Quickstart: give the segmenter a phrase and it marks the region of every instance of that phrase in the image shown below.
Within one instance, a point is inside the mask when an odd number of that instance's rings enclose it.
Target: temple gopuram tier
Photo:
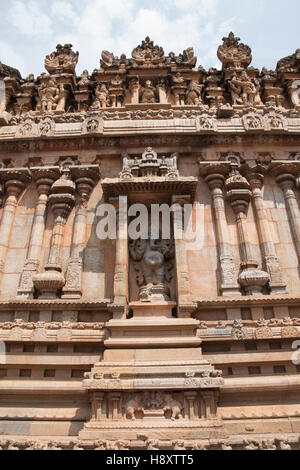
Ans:
[[[18,70],[0,63],[0,450],[300,450],[300,184],[300,50],[278,62],[276,70],[253,68],[251,49],[231,32],[216,51],[221,64],[220,69],[198,67],[193,48],[168,55],[147,37],[127,58],[103,50],[97,70],[75,74],[79,56],[70,44],[60,45],[45,60],[45,74],[23,78]],[[146,226],[154,221],[153,206],[173,207],[169,237],[161,233],[163,221],[156,223],[157,237]],[[116,237],[101,237],[101,221],[112,208]],[[178,235],[185,208],[190,207],[188,224],[194,228],[194,241]],[[147,213],[146,222],[140,223],[141,237],[133,237],[128,225],[143,207]],[[124,220],[124,200],[129,208]]]

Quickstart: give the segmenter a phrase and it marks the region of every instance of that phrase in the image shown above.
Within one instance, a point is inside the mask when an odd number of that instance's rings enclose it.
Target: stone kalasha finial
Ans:
[[[227,196],[236,214],[242,212],[246,214],[248,209],[251,196],[250,186],[247,180],[240,173],[237,164],[232,164],[230,174],[226,180],[225,184],[227,191]]]
[[[72,51],[72,44],[66,44],[63,46],[59,44],[56,48],[56,51],[51,53],[50,55],[45,57],[45,67],[47,71],[51,74],[58,73],[56,74],[63,73],[74,74],[76,66],[78,62],[79,52]]]
[[[34,276],[33,281],[35,288],[41,293],[40,298],[56,298],[58,293],[61,291],[65,283],[65,279],[61,272],[61,261],[60,254],[64,232],[64,228],[67,218],[75,203],[75,184],[70,178],[70,170],[68,167],[64,167],[60,178],[53,184],[49,198],[49,204],[55,216],[55,220],[51,242],[50,251],[47,264],[45,267],[45,272]]]
[[[225,183],[227,191],[227,196],[231,204],[236,216],[238,227],[238,233],[241,250],[241,256],[242,260],[241,267],[242,271],[238,279],[246,294],[250,295],[257,294],[261,294],[264,288],[270,280],[269,274],[259,269],[258,268],[258,263],[254,258],[252,251],[252,247],[249,241],[247,229],[244,224],[246,219],[249,205],[251,198],[251,192],[249,183],[239,172],[238,165],[234,164],[231,167],[231,172]]]
[[[228,37],[223,38],[223,45],[220,46],[217,53],[219,59],[223,65],[223,69],[230,69],[228,68],[237,69],[245,69],[251,64],[252,60],[252,52],[249,46],[243,44],[239,42],[240,38],[235,37],[233,33],[231,32]]]
[[[56,217],[62,218],[66,219],[75,203],[75,191],[76,187],[70,176],[70,168],[66,167],[62,167],[62,176],[52,185],[51,194],[49,198],[49,203]]]

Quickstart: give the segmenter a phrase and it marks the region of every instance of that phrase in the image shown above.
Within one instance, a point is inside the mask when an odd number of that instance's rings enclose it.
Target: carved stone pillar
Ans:
[[[282,189],[284,196],[286,207],[295,245],[299,260],[300,260],[300,212],[298,202],[295,194],[296,182],[296,177],[298,174],[300,169],[299,162],[298,165],[290,164],[284,164],[280,165],[274,169],[274,173],[276,177],[276,181]]]
[[[189,418],[190,420],[194,420],[199,418],[199,413],[197,405],[197,402],[198,392],[189,391],[184,393],[185,399],[187,403],[187,408],[185,414],[185,418]]]
[[[206,392],[202,392],[202,397],[205,404],[206,415],[206,419],[210,419],[215,417],[216,415],[216,411],[215,398],[214,391],[204,391]]]
[[[27,256],[21,277],[18,292],[18,297],[29,298],[33,298],[34,289],[33,280],[32,282],[33,276],[37,273],[40,266],[43,240],[45,228],[46,212],[50,190],[52,185],[59,175],[58,168],[31,168],[35,180],[37,189],[39,195],[35,211],[29,245]]]
[[[94,392],[92,395],[91,399],[92,405],[91,410],[92,408],[92,421],[100,421],[104,419],[104,412],[103,408],[104,402],[104,396],[105,394],[101,392]]]
[[[272,237],[266,210],[264,206],[264,202],[262,192],[262,188],[264,180],[264,175],[257,173],[249,173],[247,176],[252,192],[252,199],[257,223],[258,233],[260,241],[260,244],[263,255],[266,268],[270,278],[269,286],[272,294],[286,294],[287,292],[285,283],[284,283],[279,261],[276,252]]]
[[[61,250],[63,241],[65,225],[68,217],[75,203],[75,185],[70,178],[70,172],[69,168],[63,168],[61,178],[54,183],[51,189],[51,194],[49,198],[49,203],[53,212],[55,219],[47,265],[45,267],[45,272],[34,276],[33,281],[35,287],[40,294],[40,298],[48,299],[57,297],[65,283],[65,279],[62,274],[61,257]]]
[[[217,243],[219,252],[221,281],[221,291],[223,296],[228,295],[241,295],[240,288],[237,282],[237,275],[234,260],[229,242],[225,209],[225,205],[223,189],[225,179],[224,174],[220,173],[210,173],[205,179],[211,191],[212,196],[215,221]],[[228,167],[223,168],[223,172],[228,171]]]
[[[86,243],[86,228],[87,206],[90,195],[99,177],[99,166],[93,167],[72,167],[71,169],[73,180],[75,181],[78,194],[79,197],[77,205],[73,228],[71,251],[66,274],[66,283],[63,289],[63,294],[62,298],[74,299],[81,298],[82,294],[82,281],[83,259],[83,253]]]
[[[178,206],[178,210],[174,214],[174,234],[179,234],[179,238],[174,240],[175,246],[176,269],[177,285],[178,317],[184,317],[185,313],[189,315],[188,309],[182,308],[185,306],[191,305],[190,283],[187,260],[186,243],[183,236],[183,224],[184,220],[183,213],[183,208],[184,204],[190,204],[191,200],[191,196],[173,196],[172,201],[172,205],[176,204]],[[182,230],[182,234],[178,233]]]
[[[114,306],[124,306],[124,309],[121,314],[122,316],[127,314],[128,296],[128,267],[129,263],[128,244],[127,214],[125,215],[119,206],[119,198],[110,198],[109,202],[114,205],[117,213],[117,237],[116,241],[115,264],[114,287]],[[116,310],[115,315],[119,315],[118,311]]]
[[[30,173],[28,169],[10,169],[8,170],[0,170],[0,176],[6,191],[6,199],[5,199],[2,217],[0,225],[0,287],[1,285],[5,264],[12,228],[14,221],[19,199],[27,184],[30,182],[31,178]]]
[[[239,277],[239,281],[244,290],[247,295],[261,294],[269,281],[269,275],[263,271],[258,269],[258,263],[255,259],[253,252],[253,248],[250,242],[246,224],[247,218],[247,214],[251,196],[250,186],[246,179],[239,173],[237,165],[232,165],[230,176],[226,181],[227,196],[230,201],[236,217],[239,242],[240,246],[241,260],[242,260],[241,267],[242,271]]]

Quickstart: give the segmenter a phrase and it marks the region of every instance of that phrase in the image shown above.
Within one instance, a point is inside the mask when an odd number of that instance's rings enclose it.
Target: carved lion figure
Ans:
[[[143,395],[141,394],[136,394],[136,395],[127,401],[125,405],[125,410],[127,418],[134,420],[136,419],[135,417],[135,413],[140,411],[143,412],[144,410],[142,404],[143,399]]]
[[[164,398],[165,404],[164,411],[172,411],[171,420],[174,421],[177,419],[182,419],[183,417],[183,407],[181,403],[173,398],[172,394],[168,393],[166,393],[165,395],[164,393]]]

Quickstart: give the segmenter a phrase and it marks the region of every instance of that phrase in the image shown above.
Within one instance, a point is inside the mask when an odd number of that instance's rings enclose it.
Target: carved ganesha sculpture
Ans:
[[[134,267],[137,272],[137,282],[140,287],[140,293],[139,295],[141,300],[161,299],[168,300],[169,298],[169,289],[165,284],[171,281],[172,277],[171,271],[173,267],[172,261],[171,261],[174,254],[174,245],[173,240],[151,240],[153,239],[145,240],[140,239],[130,241],[129,248],[131,258],[136,262]]]

